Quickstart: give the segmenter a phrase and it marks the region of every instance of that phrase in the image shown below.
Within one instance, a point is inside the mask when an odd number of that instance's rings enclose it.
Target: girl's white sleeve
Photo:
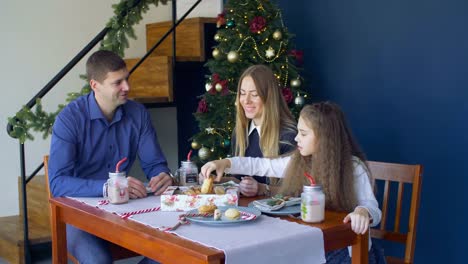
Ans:
[[[354,186],[355,192],[357,196],[358,207],[362,207],[366,209],[369,213],[372,220],[371,227],[375,226],[379,224],[381,220],[381,211],[379,208],[378,203],[375,197],[372,186],[369,180],[368,170],[367,170],[362,161],[356,158],[354,160],[354,178],[355,176]]]
[[[283,178],[285,170],[290,159],[290,156],[272,159],[266,158],[240,157],[235,157],[229,158],[231,164],[231,168],[225,170],[226,173],[234,174],[251,175],[273,177],[279,178]]]

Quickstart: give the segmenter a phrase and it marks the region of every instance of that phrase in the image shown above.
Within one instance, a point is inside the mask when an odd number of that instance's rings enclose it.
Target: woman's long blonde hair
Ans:
[[[363,153],[354,139],[343,114],[338,105],[330,102],[323,102],[305,106],[301,111],[300,116],[304,121],[314,132],[317,139],[317,143],[315,153],[310,156],[302,156],[297,150],[293,153],[285,174],[286,176],[279,192],[287,194],[298,195],[302,190],[303,185],[310,185],[307,179],[304,175],[305,172],[312,174],[318,184],[322,185],[326,198],[326,209],[342,211],[353,211],[357,203],[354,188],[354,178],[353,155],[365,162],[365,158]]]
[[[282,95],[280,87],[275,76],[270,68],[264,65],[253,65],[245,70],[239,79],[237,91],[236,106],[236,119],[235,134],[236,140],[234,148],[234,152],[236,156],[244,156],[248,145],[248,136],[247,131],[250,120],[246,118],[245,112],[240,102],[240,92],[242,80],[248,76],[253,79],[257,92],[262,101],[263,106],[260,141],[260,148],[264,157],[275,157],[279,155],[279,148],[280,138],[280,132],[282,128],[291,129],[291,131],[296,131],[296,122],[287,105]]]

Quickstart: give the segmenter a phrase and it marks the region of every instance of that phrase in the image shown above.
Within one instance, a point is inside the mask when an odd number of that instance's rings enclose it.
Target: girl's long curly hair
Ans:
[[[316,149],[314,154],[310,156],[302,156],[297,150],[293,153],[285,174],[284,181],[280,190],[281,193],[292,195],[299,195],[302,190],[303,185],[310,185],[307,179],[304,175],[305,172],[312,174],[318,184],[322,185],[326,199],[326,209],[342,211],[353,211],[357,203],[353,184],[354,178],[353,156],[354,156],[365,162],[365,156],[354,139],[346,121],[344,114],[336,104],[329,102],[323,102],[305,106],[300,113],[300,118],[314,131],[316,138]]]

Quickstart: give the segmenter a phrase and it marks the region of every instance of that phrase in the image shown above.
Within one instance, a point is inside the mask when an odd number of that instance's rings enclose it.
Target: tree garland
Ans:
[[[142,14],[148,12],[150,3],[156,6],[160,3],[166,5],[169,0],[121,0],[119,3],[112,6],[115,14],[109,21],[106,26],[110,28],[106,36],[101,42],[100,50],[107,50],[112,51],[118,54],[122,57],[124,56],[124,51],[129,45],[127,37],[136,38],[133,28],[134,25],[140,22],[142,18]],[[40,99],[37,99],[34,111],[25,106],[12,117],[8,117],[8,122],[13,128],[9,134],[23,143],[27,140],[34,140],[31,130],[42,133],[44,140],[51,133],[53,124],[57,115],[66,106],[63,104],[59,104],[57,111],[49,113],[44,111]],[[87,82],[79,92],[69,92],[65,102],[68,103],[80,96],[89,93],[91,89]],[[80,78],[85,80],[87,79],[85,75],[80,75]]]

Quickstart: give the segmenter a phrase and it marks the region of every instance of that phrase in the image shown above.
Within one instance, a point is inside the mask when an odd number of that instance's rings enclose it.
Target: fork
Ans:
[[[189,222],[186,218],[186,217],[181,216],[183,217],[180,217],[177,223],[172,227],[162,227],[163,229],[161,230],[165,232],[169,231],[173,231],[175,230],[182,225],[187,224],[189,224]]]

